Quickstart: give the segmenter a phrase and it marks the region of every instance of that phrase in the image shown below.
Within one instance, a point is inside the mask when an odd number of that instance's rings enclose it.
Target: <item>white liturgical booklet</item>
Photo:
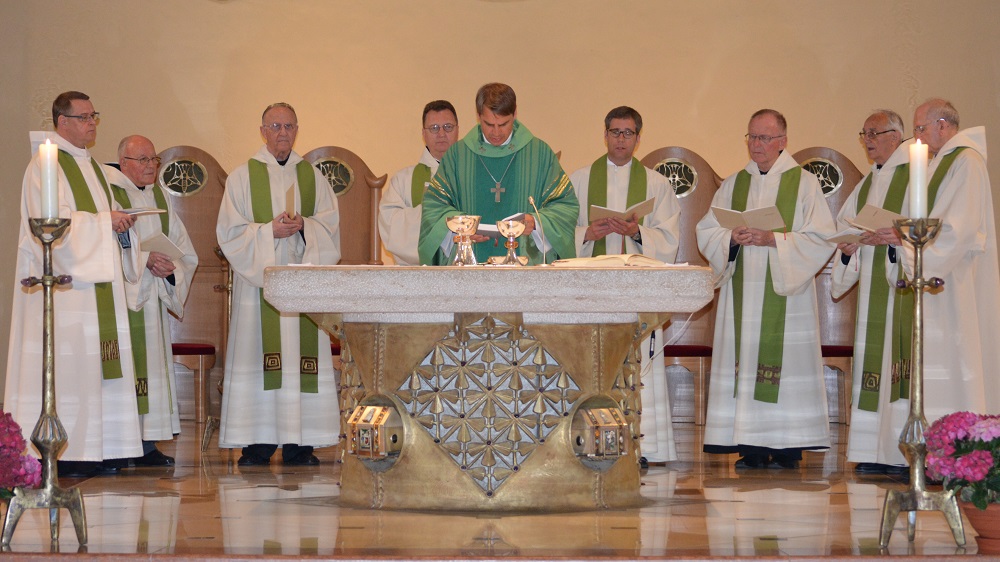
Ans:
[[[902,220],[906,218],[901,215],[885,209],[868,204],[866,204],[853,220],[846,220],[849,224],[859,229],[873,232],[885,228],[893,228],[893,222],[897,220]]]
[[[731,230],[741,227],[745,227],[771,231],[777,229],[784,229],[786,226],[776,206],[754,209],[742,212],[713,206],[712,211],[721,226]]]
[[[596,205],[591,205],[588,219],[592,222],[603,218],[614,217],[627,221],[634,213],[637,219],[652,213],[655,201],[655,197],[634,205],[623,211],[617,211],[604,207]]]
[[[501,236],[497,227],[496,224],[485,224],[481,223],[477,228],[476,234],[490,237],[491,238],[500,238]],[[506,217],[500,220],[519,220],[523,221],[525,217],[525,213],[522,212]]]
[[[177,246],[165,235],[161,232],[156,234],[141,242],[140,245],[141,250],[147,252],[158,252],[166,255],[172,260],[180,260],[184,255],[183,251]]]
[[[857,244],[861,242],[861,235],[866,231],[853,227],[848,228],[840,231],[835,234],[825,238],[827,241],[838,244],[840,243]]]
[[[122,212],[135,217],[157,214],[161,214],[167,211],[163,209],[143,207],[141,208],[134,208],[122,209]]]

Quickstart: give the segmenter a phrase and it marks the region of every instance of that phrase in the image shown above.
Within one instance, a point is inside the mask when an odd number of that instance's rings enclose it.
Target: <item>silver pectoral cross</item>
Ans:
[[[500,182],[496,182],[496,187],[489,190],[495,194],[495,202],[498,203],[500,202],[500,197],[502,193],[505,193],[505,188],[502,188]]]

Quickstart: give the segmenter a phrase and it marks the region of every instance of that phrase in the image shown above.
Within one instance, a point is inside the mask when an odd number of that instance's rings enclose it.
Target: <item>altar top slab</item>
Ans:
[[[599,268],[450,266],[284,266],[266,268],[264,282],[264,297],[282,312],[322,313],[456,313],[471,312],[629,313],[694,312],[709,303],[713,296],[713,282],[710,268],[693,266],[652,268],[638,267]]]

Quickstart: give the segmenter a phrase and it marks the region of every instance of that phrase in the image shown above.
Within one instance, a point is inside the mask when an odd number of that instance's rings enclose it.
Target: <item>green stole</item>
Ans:
[[[603,207],[607,207],[607,157],[603,156],[595,161],[591,166],[588,187],[588,214],[591,206],[596,205]],[[646,168],[633,156],[631,163],[631,168],[628,186],[626,209],[646,200],[647,181]],[[592,256],[599,256],[606,255],[606,237],[594,241]],[[643,218],[640,218],[638,223],[642,224]]]
[[[120,356],[113,287],[111,282],[94,283],[98,322],[102,375],[103,379],[115,379],[123,377]],[[77,210],[94,214],[98,213],[96,205],[89,188],[75,159],[67,152],[59,149],[58,160],[69,184]],[[111,198],[110,191],[105,178],[96,161],[91,158],[91,163],[104,191],[110,206]]]
[[[899,398],[909,398],[912,361],[913,308],[913,299],[906,305],[901,301],[910,296],[916,298],[911,287],[895,291],[894,310],[893,338],[892,342],[893,354],[892,376],[894,383],[894,392],[897,379],[899,382]],[[942,157],[941,161],[928,184],[928,213],[933,209],[937,193],[945,176],[950,169],[959,153],[967,147],[960,147],[950,153]],[[903,268],[899,267],[899,278],[903,279]]]
[[[760,312],[761,320],[754,400],[777,404],[782,366],[786,305],[786,297],[779,295],[774,291],[770,266],[768,262],[765,280],[763,306]],[[781,175],[776,204],[785,224],[785,229],[774,229],[773,233],[785,231],[793,224],[801,173],[801,167],[794,167]],[[734,323],[736,359],[736,373],[738,378],[743,308],[743,251],[737,257],[731,284],[734,302]],[[744,170],[737,174],[732,199],[732,209],[742,212],[746,210],[751,180],[750,174]],[[734,384],[734,396],[738,386]]]
[[[886,325],[885,310],[889,300],[890,286],[884,281],[886,273],[886,258],[888,249],[887,245],[874,246],[866,323],[865,351],[862,361],[862,378],[858,404],[859,409],[874,412],[878,410],[878,399],[882,376],[882,362],[884,350]],[[881,208],[899,214],[901,210],[909,179],[908,163],[896,167]],[[860,188],[855,210],[859,213],[867,202],[873,175],[869,174]],[[900,379],[894,368],[892,373],[891,402],[898,400],[902,394],[904,398],[908,396],[908,389],[901,389]],[[894,300],[898,298],[899,291],[894,291],[895,296]],[[860,308],[860,298],[858,316],[864,313]]]
[[[431,180],[430,167],[422,163],[418,163],[415,167],[412,176],[411,189],[412,207],[416,207],[422,203],[424,193],[428,184]]]
[[[136,380],[135,384],[138,408],[138,414],[143,415],[149,413],[148,386],[147,344],[145,330],[145,315],[143,310],[136,311],[127,309],[130,328],[130,335]],[[131,201],[126,189],[117,185],[111,185],[115,200],[124,208],[130,208],[134,206]],[[168,211],[165,197],[160,187],[154,184],[150,188],[153,193],[157,208],[164,211]],[[169,214],[165,212],[160,214],[161,231],[165,235],[169,235]]]
[[[263,378],[264,390],[281,389],[281,342],[280,313],[263,297],[263,289],[259,289],[263,359]],[[318,393],[318,326],[307,316],[299,313],[300,365],[300,392]],[[258,223],[270,223],[275,215],[272,208],[270,183],[266,164],[252,158],[248,163],[251,199],[254,221]],[[316,184],[313,166],[304,160],[296,165],[297,181],[302,200],[301,217],[312,216],[315,210]]]

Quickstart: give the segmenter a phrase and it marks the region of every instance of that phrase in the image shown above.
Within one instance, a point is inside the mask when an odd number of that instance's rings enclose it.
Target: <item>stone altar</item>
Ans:
[[[641,410],[637,341],[669,318],[668,312],[694,312],[712,300],[712,272],[704,267],[637,268],[314,266],[269,267],[265,275],[265,297],[282,312],[306,312],[342,340],[341,404],[342,432],[348,429],[346,421],[357,406],[380,406],[383,413],[392,413],[392,423],[384,427],[379,439],[388,439],[394,453],[379,459],[350,454],[344,456],[341,501],[347,505],[394,509],[531,511],[629,507],[640,502],[637,460],[638,415]],[[597,456],[580,453],[585,441],[584,414],[599,411],[624,422],[619,455]]]

